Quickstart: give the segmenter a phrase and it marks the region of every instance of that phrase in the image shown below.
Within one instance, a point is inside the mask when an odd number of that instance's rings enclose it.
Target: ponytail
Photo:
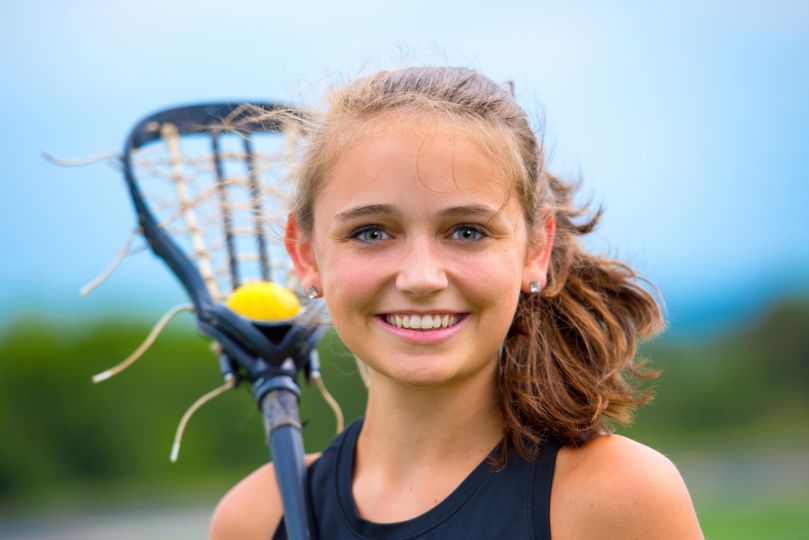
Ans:
[[[641,284],[645,282],[625,263],[584,252],[578,238],[589,233],[596,227],[601,215],[601,210],[579,224],[575,223],[587,212],[571,205],[575,187],[546,174],[556,227],[547,285],[539,294],[522,294],[503,351],[499,381],[499,403],[505,426],[504,444],[513,446],[526,459],[535,456],[541,440],[550,435],[567,444],[580,445],[599,433],[610,430],[608,420],[623,424],[631,421],[633,408],[652,399],[649,393],[636,390],[632,385],[633,379],[649,379],[659,374],[634,361],[638,340],[657,334],[663,327],[662,315],[655,299]]]

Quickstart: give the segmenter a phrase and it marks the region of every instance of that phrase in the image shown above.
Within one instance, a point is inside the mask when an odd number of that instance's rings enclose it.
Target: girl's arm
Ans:
[[[245,540],[254,539],[267,540],[273,536],[283,514],[283,507],[273,464],[266,464],[245,478],[229,491],[220,501],[213,514],[209,535],[210,540]],[[318,458],[320,454],[312,454],[305,456],[306,467]]]

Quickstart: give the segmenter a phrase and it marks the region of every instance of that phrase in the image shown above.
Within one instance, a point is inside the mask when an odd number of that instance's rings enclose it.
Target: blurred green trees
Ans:
[[[57,323],[28,318],[9,325],[0,338],[0,425],[4,434],[0,446],[0,503],[26,503],[48,498],[69,498],[88,489],[102,491],[112,488],[183,485],[191,490],[211,478],[229,478],[229,484],[268,460],[260,415],[246,387],[229,392],[202,408],[188,424],[178,464],[170,465],[168,457],[175,429],[183,412],[199,396],[222,383],[217,360],[205,340],[189,327],[168,329],[136,364],[110,380],[93,386],[90,377],[124,359],[148,334],[148,325],[115,320],[83,325],[75,322]],[[347,422],[360,415],[365,403],[365,390],[355,372],[353,360],[334,336],[329,334],[321,345],[323,377],[343,407]],[[308,452],[322,449],[334,434],[334,417],[315,388],[304,387],[301,410]]]
[[[36,504],[46,498],[68,498],[84,492],[103,496],[110,490],[152,489],[157,486],[192,491],[203,485],[220,490],[268,460],[259,413],[245,388],[230,392],[199,410],[187,428],[179,463],[172,466],[167,459],[176,425],[185,409],[200,395],[221,383],[216,358],[190,325],[179,325],[167,330],[139,362],[119,376],[95,386],[90,381],[91,375],[108,368],[127,356],[148,333],[148,325],[119,318],[90,322],[24,318],[7,325],[0,336],[0,505]],[[653,446],[673,451],[744,445],[800,448],[809,442],[809,300],[780,303],[752,325],[700,340],[657,339],[643,350],[665,374],[652,384],[657,388],[657,400],[640,411],[635,427],[621,430]],[[345,411],[347,422],[362,414],[366,395],[352,359],[332,333],[320,347],[324,378]],[[309,420],[305,431],[307,451],[323,449],[334,433],[334,418],[314,388],[304,388],[301,417]]]
[[[653,364],[664,369],[661,378],[651,383],[656,389],[656,400],[640,409],[635,426],[621,431],[655,446],[674,451],[717,449],[728,447],[799,449],[809,445],[809,303],[808,299],[792,299],[777,304],[746,326],[701,339],[677,340],[666,336],[646,345],[643,353],[651,358]]]

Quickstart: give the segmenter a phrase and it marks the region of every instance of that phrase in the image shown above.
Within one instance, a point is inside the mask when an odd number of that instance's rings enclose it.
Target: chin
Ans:
[[[468,363],[458,362],[448,362],[444,359],[431,357],[400,358],[398,363],[392,365],[390,361],[379,363],[372,362],[368,363],[369,367],[392,381],[402,385],[415,387],[436,388],[455,384],[475,377],[475,375],[489,370],[485,364],[473,367]]]

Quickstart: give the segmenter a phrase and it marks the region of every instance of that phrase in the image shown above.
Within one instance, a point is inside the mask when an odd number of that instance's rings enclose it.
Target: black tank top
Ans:
[[[362,423],[359,419],[343,431],[308,469],[309,497],[313,538],[320,540],[408,540],[412,539],[437,540],[479,540],[500,539],[514,540],[533,539],[550,540],[549,510],[551,485],[556,457],[560,444],[554,440],[544,442],[536,461],[525,461],[510,449],[506,468],[496,471],[487,458],[445,499],[429,511],[410,520],[394,523],[378,524],[358,517],[352,495],[352,472],[355,447]],[[282,519],[272,540],[287,540],[286,531]]]

